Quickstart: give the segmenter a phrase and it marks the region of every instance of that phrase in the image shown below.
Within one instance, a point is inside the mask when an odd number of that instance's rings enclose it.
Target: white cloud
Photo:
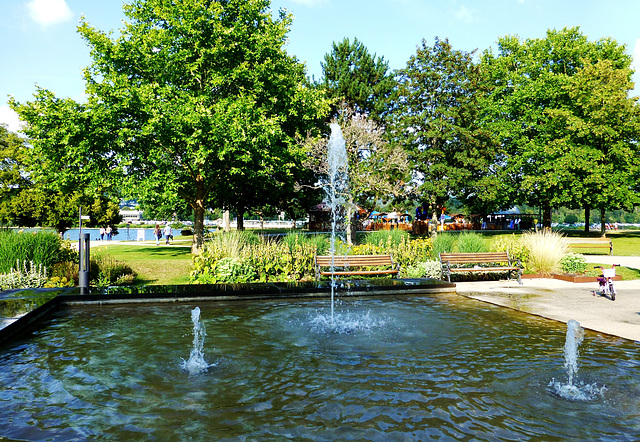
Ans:
[[[475,11],[472,10],[463,5],[461,5],[458,9],[454,11],[454,15],[457,20],[468,23],[471,22],[475,21]]]
[[[35,21],[45,26],[71,20],[73,16],[72,12],[65,0],[31,0],[27,5],[30,17]]]
[[[8,105],[0,105],[0,124],[5,124],[8,130],[12,132],[17,132],[21,129],[22,123],[19,118],[17,113],[12,110]]]

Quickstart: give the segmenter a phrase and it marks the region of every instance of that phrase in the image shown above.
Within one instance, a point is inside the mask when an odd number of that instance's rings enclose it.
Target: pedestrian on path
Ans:
[[[159,245],[160,240],[162,236],[162,231],[160,228],[159,224],[156,224],[154,231],[154,235],[156,239],[156,245]]]
[[[166,245],[169,245],[170,243],[170,238],[173,238],[172,231],[170,224],[167,223],[164,229],[164,233],[166,240]]]

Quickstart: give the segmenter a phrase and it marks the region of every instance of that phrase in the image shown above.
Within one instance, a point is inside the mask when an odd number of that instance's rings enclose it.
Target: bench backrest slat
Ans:
[[[510,262],[510,260],[507,252],[492,252],[490,253],[441,253],[440,258],[441,262],[448,262],[452,264],[488,263],[497,262]]]
[[[349,255],[345,256],[337,256],[333,257],[329,256],[316,256],[316,265],[319,267],[330,267],[332,264],[337,267],[343,267],[347,266],[351,267],[374,266],[393,265],[391,255]]]

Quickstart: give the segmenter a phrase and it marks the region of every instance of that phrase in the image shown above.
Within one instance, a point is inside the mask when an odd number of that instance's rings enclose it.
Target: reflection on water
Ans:
[[[502,440],[543,439],[569,439],[636,440],[640,438],[640,354],[633,342],[586,332],[580,348],[580,368],[576,381],[607,386],[602,397],[587,403],[568,401],[548,392],[549,380],[565,376],[564,361],[565,325],[539,319],[452,296],[347,300],[336,306],[336,316],[349,325],[345,331],[323,323],[330,311],[327,300],[249,303],[199,303],[200,317],[208,332],[204,345],[208,360],[217,362],[205,372],[191,376],[181,368],[181,360],[193,345],[192,305],[83,308],[60,313],[30,339],[0,352],[0,436],[33,440],[78,438],[149,439],[165,440],[206,439],[414,440],[431,438]]]

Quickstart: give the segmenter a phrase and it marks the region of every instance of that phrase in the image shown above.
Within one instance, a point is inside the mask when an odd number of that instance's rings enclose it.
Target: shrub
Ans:
[[[90,268],[90,282],[98,287],[118,285],[127,285],[133,283],[137,275],[135,271],[130,266],[123,262],[117,260],[111,256],[99,253],[94,253],[91,259]]]
[[[8,273],[14,264],[18,261],[22,263],[29,262],[49,268],[55,263],[61,260],[62,239],[56,233],[47,231],[35,232],[15,232],[11,230],[0,231],[0,273]]]
[[[25,261],[21,262],[17,261],[15,268],[11,268],[9,272],[4,274],[0,274],[0,290],[24,288],[38,288],[43,287],[47,280],[47,269],[41,264],[36,264],[32,261]]]
[[[289,233],[282,238],[282,242],[287,245],[292,250],[297,244],[306,246],[308,245],[315,249],[315,254],[324,255],[328,253],[329,245],[328,236],[321,234],[308,235],[295,231]]]
[[[390,241],[392,245],[396,246],[400,244],[402,241],[406,241],[410,238],[410,234],[408,232],[398,229],[394,229],[390,230],[382,230],[374,231],[366,235],[365,240],[365,244],[379,245],[386,244]]]
[[[522,236],[513,234],[506,236],[499,236],[490,244],[490,251],[495,252],[508,252],[510,258],[514,260],[519,260],[523,264],[527,262],[529,258],[529,250]]]
[[[455,247],[456,251],[460,253],[483,253],[488,251],[488,248],[483,236],[472,232],[462,232],[458,237]]]
[[[188,228],[187,228],[180,230],[180,235],[183,236],[193,236],[194,233],[192,229]]]
[[[442,233],[437,235],[433,241],[432,256],[430,256],[434,259],[439,259],[439,253],[453,253],[456,240],[456,238],[454,235],[447,233]]]
[[[587,262],[584,256],[580,254],[572,253],[568,253],[561,259],[560,263],[560,267],[563,273],[570,274],[584,274],[587,269]]]
[[[216,276],[212,282],[227,283],[245,283],[255,280],[256,274],[255,269],[250,265],[236,258],[223,258],[216,263],[214,275]]]
[[[561,234],[548,230],[533,232],[526,232],[523,236],[523,240],[527,246],[530,253],[526,265],[527,270],[547,276],[553,273],[560,271],[560,264],[561,260],[567,253],[567,245]]]
[[[565,216],[564,221],[565,224],[574,224],[578,222],[578,218],[577,215],[573,214],[569,214]]]
[[[219,244],[211,244],[193,259],[193,270],[191,274],[191,280],[195,283],[206,283],[223,282],[218,271],[218,262],[226,258],[236,259],[237,263],[224,265],[246,265],[253,269],[252,279],[246,279],[243,272],[238,273],[228,272],[237,277],[235,281],[225,277],[224,282],[248,282],[252,281],[261,282],[287,282],[313,279],[315,275],[314,258],[316,253],[325,254],[328,244],[324,236],[317,236],[308,237],[298,234],[290,234],[279,242],[272,239],[263,239],[255,235],[247,242],[242,242],[241,238],[238,244],[226,249]],[[225,249],[227,254],[231,248],[236,256],[225,256]]]
[[[62,287],[77,286],[79,279],[79,266],[77,260],[75,261],[66,261],[54,264],[51,269],[49,279],[45,285],[45,287]]]
[[[402,270],[404,277],[411,278],[425,278],[442,279],[442,271],[441,266],[439,261],[423,261],[407,267]]]

